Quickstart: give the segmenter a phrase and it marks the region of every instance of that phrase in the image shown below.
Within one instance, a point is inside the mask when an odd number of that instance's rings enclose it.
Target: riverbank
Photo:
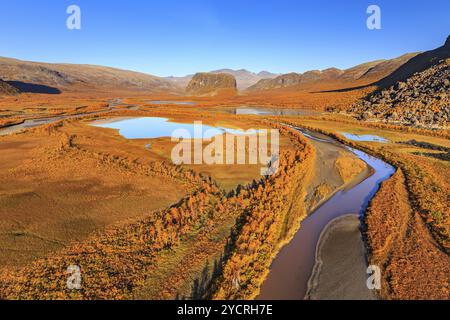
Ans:
[[[355,149],[346,149],[353,153],[361,160],[365,162],[373,169],[372,174],[352,187],[347,187],[338,191],[306,218],[302,222],[301,226],[291,242],[282,249],[272,264],[270,273],[261,288],[258,300],[303,300],[308,293],[308,283],[316,261],[316,249],[323,231],[334,219],[347,215],[351,212],[364,213],[371,199],[376,193],[381,182],[387,179],[395,172],[394,168],[381,160]],[[346,147],[329,138],[322,139],[322,135],[308,132],[303,134],[312,141],[321,142],[325,145]],[[360,268],[367,268],[366,261],[361,261]],[[318,163],[327,163],[319,160]]]
[[[373,291],[369,290],[366,285],[367,277],[365,265],[366,265],[366,253],[360,230],[360,222],[358,215],[350,214],[338,218],[329,223],[321,235],[316,252],[316,263],[314,267],[313,272],[308,284],[308,292],[305,299],[314,300],[375,300],[376,296]]]

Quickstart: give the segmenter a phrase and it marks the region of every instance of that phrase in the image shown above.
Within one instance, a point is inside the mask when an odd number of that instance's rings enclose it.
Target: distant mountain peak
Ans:
[[[186,89],[186,93],[193,95],[214,95],[218,93],[223,90],[227,90],[231,92],[236,92],[237,88],[236,80],[234,76],[228,73],[198,73],[193,76]]]

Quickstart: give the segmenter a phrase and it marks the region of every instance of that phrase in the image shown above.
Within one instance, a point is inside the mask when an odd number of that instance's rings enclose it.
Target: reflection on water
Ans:
[[[316,115],[319,113],[313,110],[297,109],[277,109],[273,108],[245,107],[235,108],[234,114],[239,115],[264,115],[287,116],[294,116],[299,115],[301,116]]]
[[[348,190],[342,190],[338,192],[301,223],[301,227],[289,244],[283,248],[272,264],[269,275],[262,287],[259,299],[277,299],[300,300],[304,298],[307,292],[308,281],[310,277],[315,263],[316,249],[321,233],[330,222],[338,217],[352,213],[364,214],[370,201],[379,189],[381,183],[393,175],[395,170],[392,166],[359,150],[347,148],[374,169],[374,174],[356,186]],[[316,139],[309,134],[308,138]]]
[[[215,136],[227,133],[235,135],[253,135],[259,132],[256,130],[252,130],[244,131],[235,129],[205,125],[200,125],[171,122],[167,118],[151,117],[143,117],[139,118],[134,118],[122,119],[105,123],[94,123],[91,125],[98,127],[114,129],[118,130],[121,135],[128,139],[152,139],[164,137],[171,137],[175,132],[187,132],[183,137],[191,137],[197,139],[202,138],[209,139]],[[177,136],[181,136],[177,133]]]
[[[386,143],[389,141],[388,140],[382,137],[374,135],[359,135],[347,133],[342,133],[342,135],[348,139],[353,141],[368,142],[375,142]]]

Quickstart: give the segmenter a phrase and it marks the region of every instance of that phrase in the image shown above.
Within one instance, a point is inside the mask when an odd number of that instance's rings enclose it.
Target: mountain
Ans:
[[[3,95],[14,95],[19,93],[19,91],[14,87],[0,79],[0,96]]]
[[[406,54],[397,58],[389,60],[379,60],[362,64],[346,70],[342,70],[335,68],[331,68],[323,70],[314,70],[303,73],[292,73],[281,75],[273,79],[268,79],[262,80],[247,89],[249,91],[260,91],[287,88],[291,87],[299,89],[307,85],[322,82],[327,83],[348,84],[357,83],[366,84],[377,81],[388,75],[405,63],[418,54],[416,52],[411,54]]]
[[[364,99],[357,102],[350,110],[351,113],[356,114],[360,120],[373,120],[382,121],[388,123],[408,125],[419,127],[437,127],[442,128],[448,126],[448,122],[450,118],[450,58],[440,62],[423,71],[416,73],[404,81],[397,82],[394,86],[373,93]]]
[[[255,84],[259,81],[263,79],[271,79],[276,77],[279,75],[271,73],[267,71],[262,71],[258,73],[254,73],[250,71],[243,69],[238,70],[228,69],[221,69],[217,70],[211,71],[207,73],[222,73],[229,74],[234,76],[237,82],[237,88],[240,90],[244,90],[249,87]],[[186,87],[194,75],[188,75],[184,77],[169,77],[165,79],[170,81],[176,85],[182,87]]]
[[[56,64],[32,62],[6,58],[0,58],[0,78],[9,83],[23,92],[46,93],[58,93],[66,91],[74,92],[85,91],[107,91],[114,90],[148,92],[150,93],[163,91],[168,92],[179,92],[180,88],[165,79],[146,74],[107,67],[91,65],[61,64]]]
[[[413,58],[389,75],[378,82],[379,89],[354,104],[349,111],[362,120],[372,120],[422,127],[430,127],[447,128],[450,117],[450,37],[448,37],[445,45],[437,49],[421,53]]]
[[[239,90],[243,90],[255,84],[259,81],[263,79],[271,79],[276,77],[278,75],[265,71],[263,71],[257,74],[247,70],[243,69],[238,70],[224,69],[219,70],[215,70],[210,73],[224,73],[233,75],[236,79],[237,83],[237,87]]]
[[[278,76],[280,74],[276,74],[266,71],[262,71],[258,73],[257,72],[257,76],[261,78],[274,78]]]
[[[217,95],[221,93],[230,93],[235,94],[237,91],[237,84],[236,79],[232,75],[224,73],[198,73],[193,76],[186,89],[186,93],[190,95]]]

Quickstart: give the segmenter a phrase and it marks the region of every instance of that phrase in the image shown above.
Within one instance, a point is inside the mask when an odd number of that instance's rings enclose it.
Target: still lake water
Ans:
[[[342,133],[342,135],[348,139],[353,141],[366,142],[373,142],[386,143],[389,141],[388,140],[382,137],[374,135],[359,135],[347,133]]]
[[[174,136],[178,137],[199,139],[202,138],[209,139],[215,136],[222,135],[226,133],[234,135],[253,135],[258,133],[258,130],[252,130],[244,131],[232,128],[218,127],[206,125],[196,125],[193,123],[182,123],[170,122],[168,118],[150,117],[143,117],[137,118],[122,119],[105,123],[93,123],[92,125],[97,127],[115,129],[124,137],[128,139],[151,139]]]

